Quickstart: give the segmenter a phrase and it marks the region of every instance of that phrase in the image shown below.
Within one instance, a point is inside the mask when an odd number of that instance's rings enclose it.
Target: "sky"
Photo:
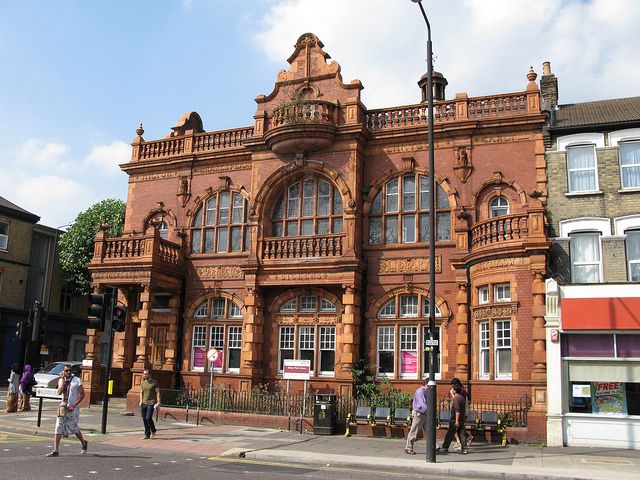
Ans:
[[[80,211],[105,198],[127,199],[127,178],[118,165],[129,161],[136,128],[143,123],[145,141],[163,138],[184,112],[198,111],[208,131],[252,125],[256,96],[271,93],[278,71],[285,69],[297,38],[308,31],[316,34],[324,44],[324,50],[341,65],[343,81],[362,80],[362,100],[369,109],[417,103],[421,98],[416,82],[426,71],[426,28],[418,6],[409,0],[134,0],[0,0],[0,196],[42,217],[40,223],[56,228],[71,223]],[[462,91],[477,96],[525,90],[530,65],[540,75],[546,60],[558,78],[560,104],[640,95],[640,71],[636,45],[640,44],[640,0],[423,0],[431,24],[435,67],[448,79],[447,99]]]

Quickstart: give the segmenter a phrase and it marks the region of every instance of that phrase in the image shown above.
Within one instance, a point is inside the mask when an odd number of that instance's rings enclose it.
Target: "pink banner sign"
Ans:
[[[417,355],[413,352],[402,352],[401,361],[401,374],[413,374],[417,373]]]
[[[196,368],[204,368],[205,362],[205,349],[202,347],[194,347],[193,352],[193,367]]]

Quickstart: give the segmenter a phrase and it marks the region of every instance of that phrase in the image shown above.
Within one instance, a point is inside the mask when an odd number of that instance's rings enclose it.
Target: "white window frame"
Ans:
[[[628,281],[636,282],[640,281],[640,273],[637,278],[633,278],[632,272],[632,268],[634,265],[638,266],[636,268],[640,269],[640,257],[631,259],[629,256],[629,242],[630,236],[640,243],[640,229],[635,229],[633,230],[629,230],[625,232],[626,236],[625,241],[625,255],[627,267],[628,277]]]
[[[399,378],[409,378],[413,379],[418,378],[419,346],[419,334],[417,325],[401,325],[399,333],[399,349],[398,366]],[[404,352],[406,352],[414,354],[416,359],[416,373],[402,373],[402,357]]]
[[[336,305],[334,304],[330,301],[324,298],[320,298],[320,312],[336,312],[337,310]]]
[[[296,298],[292,298],[284,303],[281,307],[279,312],[287,313],[296,312],[297,309]]]
[[[4,221],[0,221],[0,251],[7,251],[8,249],[9,226],[9,223]],[[2,230],[4,230],[4,234],[3,232]],[[4,228],[1,227],[4,226]]]
[[[478,304],[481,305],[489,304],[490,303],[489,294],[489,287],[487,286],[480,286],[482,287],[478,287]]]
[[[395,341],[395,326],[378,326],[376,340],[377,347],[376,352],[376,375],[379,377],[393,378],[395,374],[396,368]],[[380,372],[380,358],[381,352],[391,352],[393,360],[392,363],[392,372]]]
[[[513,340],[511,320],[509,319],[498,319],[494,321],[494,354],[495,374],[495,378],[501,380],[512,379],[513,365]],[[500,369],[501,365],[499,351],[510,351],[510,357],[509,374],[501,374]],[[499,336],[498,332],[508,332],[508,336],[506,335]],[[504,328],[506,324],[509,328]]]
[[[205,370],[204,366],[200,367],[194,367],[195,348],[200,347],[205,348],[205,354],[206,356],[207,334],[207,325],[194,325],[192,329],[191,353],[190,366],[190,370],[196,372],[204,372]],[[205,363],[206,365],[206,358]]]
[[[618,143],[618,150],[620,173],[620,181],[621,189],[626,190],[633,190],[640,189],[640,182],[635,185],[625,185],[623,172],[625,168],[629,169],[633,168],[640,169],[640,155],[638,158],[637,162],[632,164],[626,165],[622,165],[622,160],[621,149],[623,145],[635,144],[639,152],[640,150],[640,139],[635,139],[626,141]]]
[[[318,365],[318,371],[320,376],[335,376],[335,361],[336,339],[336,330],[335,326],[319,326],[319,342]],[[326,370],[321,367],[323,367],[322,352],[326,351],[334,351],[333,359],[334,358],[331,370]]]
[[[225,318],[226,308],[226,299],[223,297],[216,297],[211,299],[211,307],[210,318],[215,319],[220,319]],[[220,301],[222,304],[222,311],[220,311]]]
[[[243,318],[243,315],[242,310],[235,302],[231,301],[229,301],[229,313],[228,318],[233,319],[238,319]]]
[[[230,351],[233,350],[238,350],[240,355],[240,363],[241,365],[242,337],[242,325],[229,325],[227,334],[228,338],[227,340],[226,357],[225,365],[228,373],[239,373],[240,365],[238,367],[230,367],[229,363],[231,358]]]
[[[418,295],[414,294],[404,294],[400,296],[400,307],[399,318],[417,318],[419,315],[419,302]]]
[[[566,153],[567,184],[567,190],[569,194],[582,193],[591,193],[599,191],[598,164],[596,149],[594,144],[577,144],[573,145],[567,146]],[[576,150],[588,148],[593,152],[593,167],[577,167],[571,168],[569,164],[570,160],[569,156],[572,149]],[[586,190],[574,189],[571,188],[571,172],[585,172],[587,171],[592,171],[594,176],[594,188]]]
[[[195,318],[207,318],[208,316],[208,300],[204,302],[196,309],[194,315]]]
[[[296,334],[294,326],[280,326],[279,330],[278,345],[278,371],[281,375],[283,371],[283,360],[282,351],[291,351],[292,353],[290,358],[293,359],[295,358],[295,345]]]
[[[478,359],[479,363],[478,370],[478,378],[486,380],[490,378],[491,364],[491,335],[490,322],[488,321],[478,322],[479,342],[479,354]],[[483,357],[484,355],[488,356],[488,365],[485,372],[484,370]]]
[[[317,296],[313,295],[302,295],[300,298],[300,307],[299,311],[302,313],[307,313],[316,312],[318,304]]]
[[[509,201],[503,196],[498,196],[493,198],[490,202],[489,207],[489,216],[492,218],[510,214],[510,208]],[[505,211],[505,213],[501,213],[499,212]]]
[[[572,232],[570,236],[570,246],[569,244],[571,267],[571,279],[572,283],[582,284],[589,283],[601,283],[603,279],[602,244],[602,237],[601,232],[587,231],[581,232]],[[575,248],[572,241],[580,236],[584,237],[589,236],[594,236],[594,235],[598,237],[598,258],[590,261],[578,262],[574,260]],[[594,282],[583,282],[576,279],[576,267],[584,266],[588,266],[591,265],[598,265],[598,279]]]
[[[394,298],[385,303],[381,309],[378,316],[384,318],[395,318],[396,312],[396,301],[395,296]]]
[[[302,325],[298,327],[297,335],[298,339],[298,348],[297,357],[301,360],[310,360],[310,375],[314,376],[316,368],[316,327],[309,325]],[[311,358],[303,358],[302,353],[303,352],[311,352]]]
[[[498,303],[503,302],[511,302],[510,287],[510,283],[501,283],[494,285],[494,302]]]
[[[225,354],[225,329],[224,325],[209,325],[209,349],[216,348],[223,356],[222,361],[220,367],[213,367],[214,373],[222,373],[224,365],[226,361]],[[208,371],[211,371],[212,366],[213,362],[209,362],[207,358]]]

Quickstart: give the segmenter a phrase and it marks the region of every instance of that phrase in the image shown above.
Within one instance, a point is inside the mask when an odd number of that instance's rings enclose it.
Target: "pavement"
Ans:
[[[404,439],[398,439],[333,436],[317,436],[312,434],[258,427],[206,423],[200,424],[161,420],[156,423],[158,431],[156,439],[144,440],[140,416],[123,415],[123,402],[114,398],[110,404],[106,435],[100,434],[102,407],[97,405],[82,409],[80,423],[93,451],[100,451],[100,444],[131,449],[172,451],[216,458],[243,459],[248,462],[266,462],[322,467],[349,468],[399,474],[476,478],[550,479],[559,480],[627,478],[640,478],[640,451],[620,449],[563,447],[554,448],[537,445],[510,445],[505,447],[495,444],[472,444],[468,456],[452,452],[445,456],[438,456],[435,464],[426,461],[425,442],[421,440],[415,443],[416,456],[404,454]],[[16,414],[0,413],[0,441],[4,432],[52,437],[55,420],[57,402],[44,400],[41,428],[36,426],[37,401],[32,402],[33,411]],[[4,403],[0,400],[0,407],[4,412]]]

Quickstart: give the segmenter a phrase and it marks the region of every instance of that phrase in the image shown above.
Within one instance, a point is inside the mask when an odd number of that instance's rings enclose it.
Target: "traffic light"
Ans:
[[[32,342],[36,342],[40,341],[43,328],[42,317],[43,308],[38,301],[35,301],[32,310],[33,318],[32,322],[31,339]]]
[[[125,330],[125,326],[126,316],[127,312],[126,307],[117,305],[112,308],[112,330],[118,332],[122,332]]]
[[[16,334],[19,340],[22,341],[26,339],[28,334],[28,323],[25,321],[21,321],[17,323],[16,328]]]
[[[111,294],[107,293],[100,294],[96,293],[90,293],[88,297],[90,305],[88,308],[89,328],[95,329],[99,331],[104,331],[107,314],[110,309],[111,303]]]

